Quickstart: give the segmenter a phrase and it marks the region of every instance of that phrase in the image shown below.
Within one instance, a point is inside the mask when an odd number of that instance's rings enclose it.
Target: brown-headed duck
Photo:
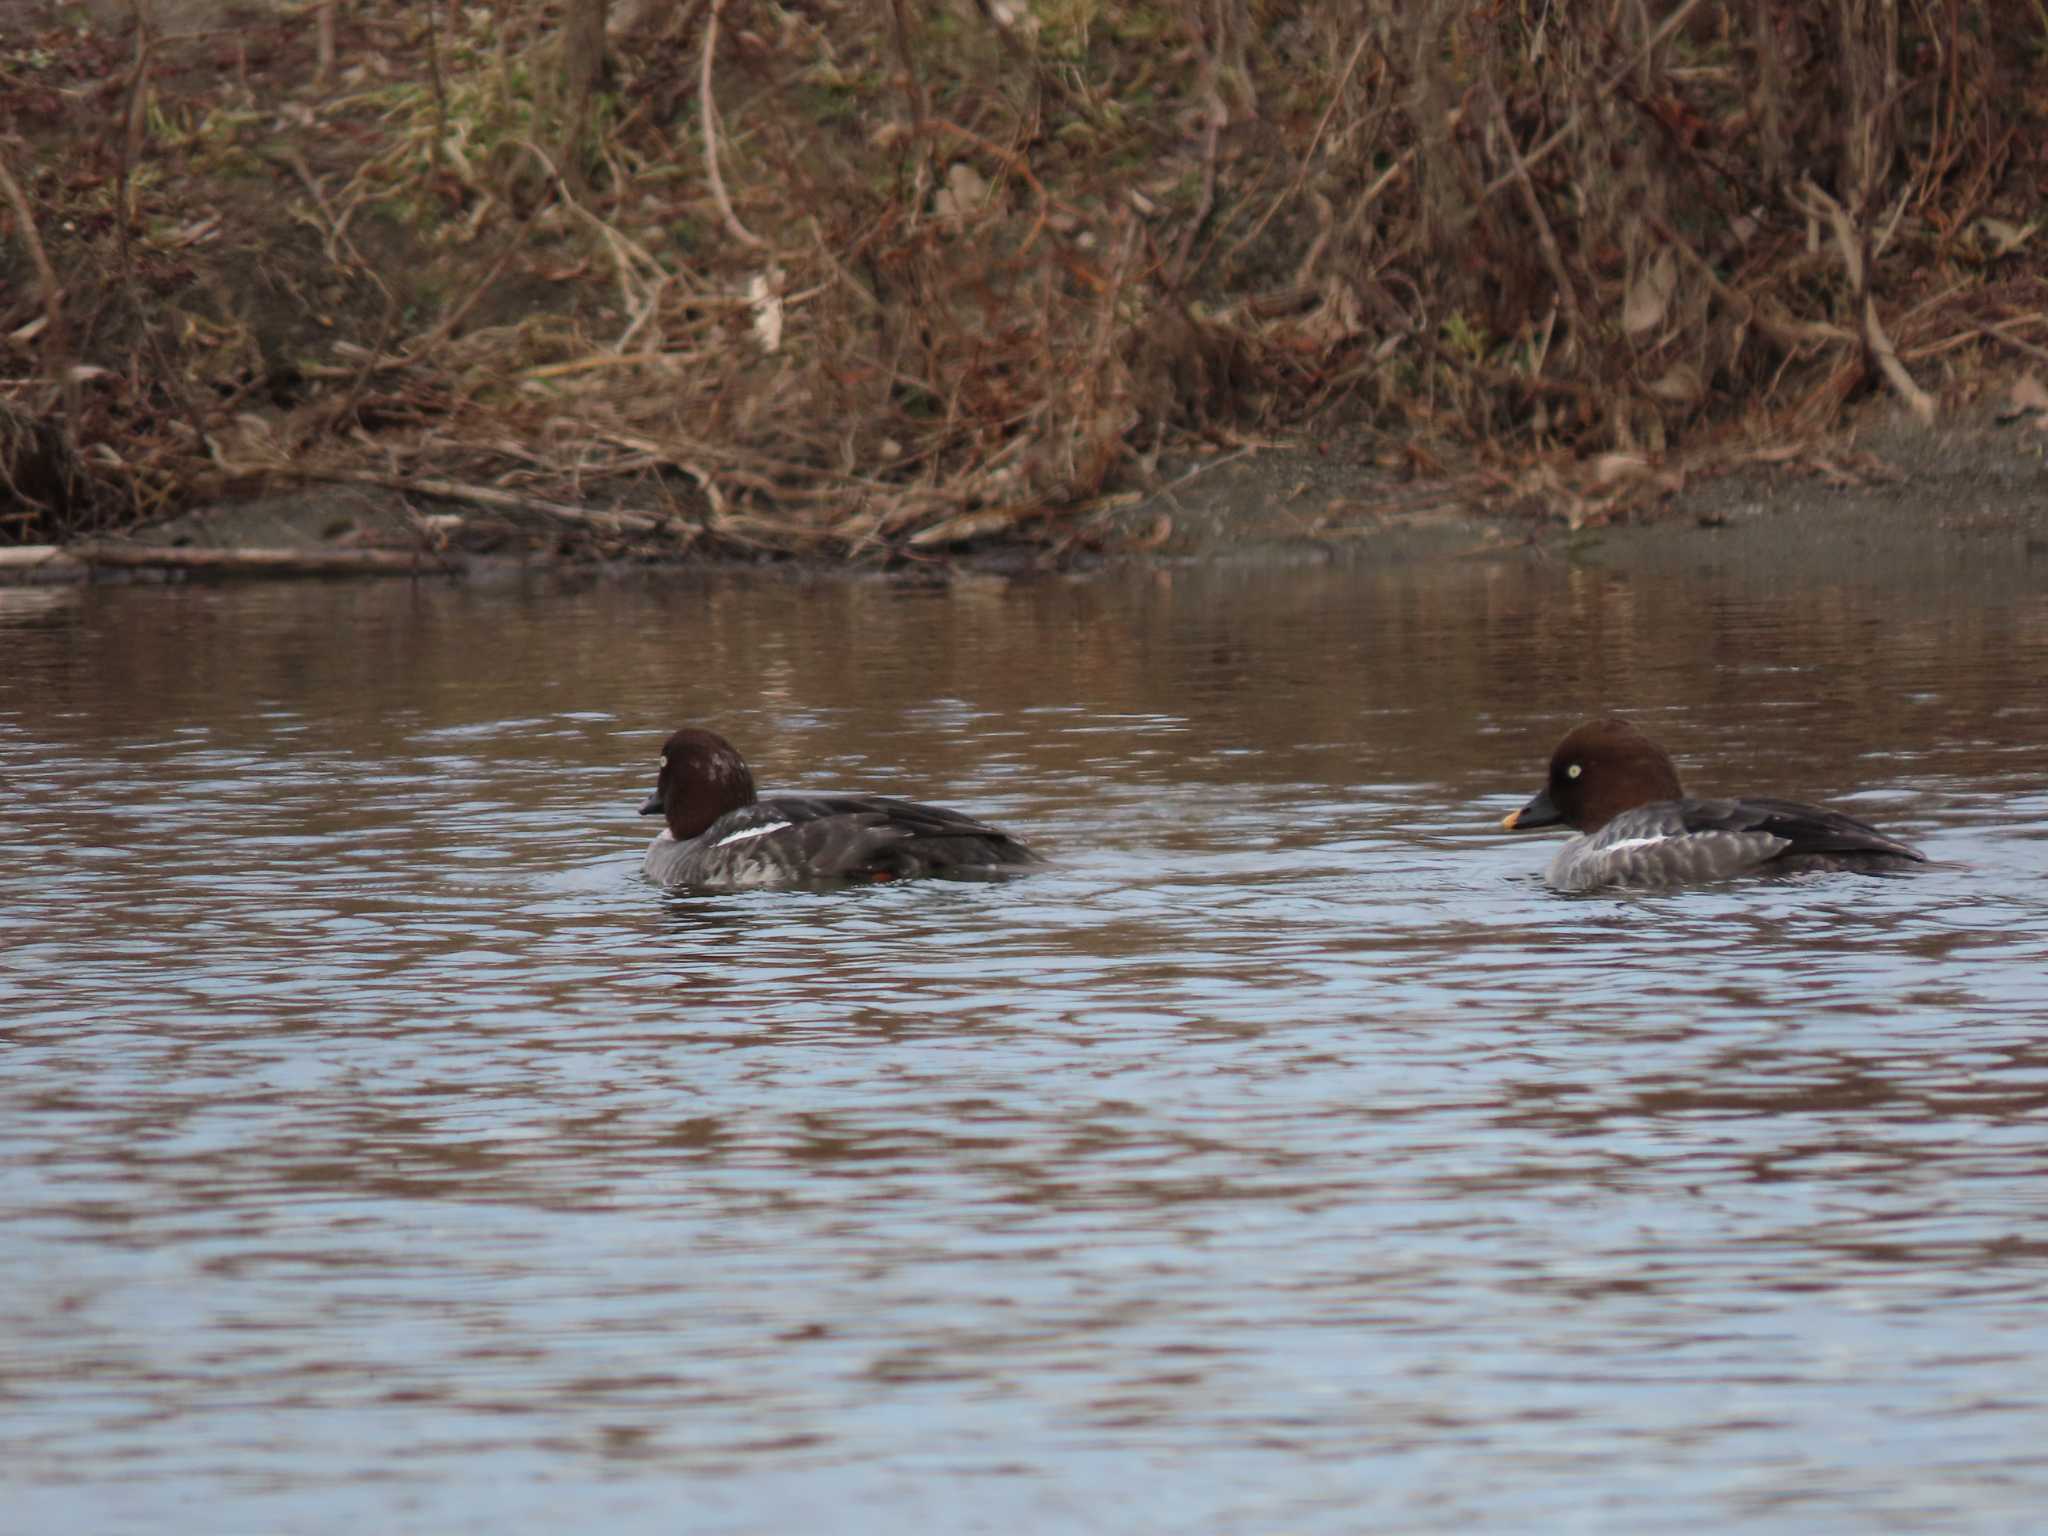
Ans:
[[[640,814],[665,816],[667,826],[646,851],[644,874],[663,886],[718,890],[810,886],[846,882],[876,882],[926,876],[986,878],[1013,874],[1042,863],[1042,857],[1001,831],[955,811],[880,796],[844,794],[758,796],[748,766],[728,741],[709,730],[684,728],[669,736],[662,749],[658,781]]]
[[[1855,818],[1820,807],[1769,798],[1696,799],[1685,796],[1672,758],[1655,742],[1624,720],[1609,717],[1583,722],[1564,738],[1551,757],[1546,787],[1501,824],[1512,831],[1567,825],[1579,832],[1559,849],[1544,877],[1557,890],[1577,892],[1607,887],[1645,888],[1715,880],[1741,874],[1784,874],[1823,870],[1874,873],[1901,870],[1926,861],[1922,853]]]

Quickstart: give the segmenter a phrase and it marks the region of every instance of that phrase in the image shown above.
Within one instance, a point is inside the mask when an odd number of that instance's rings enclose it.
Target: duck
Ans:
[[[1551,756],[1545,788],[1501,822],[1511,832],[1567,825],[1579,833],[1560,848],[1543,878],[1555,890],[1577,892],[1613,887],[1651,888],[1718,880],[1745,874],[1772,875],[1819,871],[1896,872],[1927,863],[1925,854],[1858,819],[1826,808],[1773,798],[1694,799],[1684,793],[1675,764],[1661,746],[1626,720],[1605,716],[1579,724],[1564,737]]]
[[[758,795],[749,766],[727,739],[708,729],[685,727],[668,736],[662,748],[657,783],[639,814],[664,816],[667,825],[646,850],[644,877],[664,887],[717,891],[881,882],[920,877],[1000,878],[1044,863],[1043,857],[1006,833],[957,811],[872,794]]]

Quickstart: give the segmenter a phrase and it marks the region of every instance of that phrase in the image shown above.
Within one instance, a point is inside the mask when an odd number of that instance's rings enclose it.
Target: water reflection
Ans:
[[[938,591],[776,580],[535,592],[380,586],[90,591],[0,607],[0,1024],[4,1447],[24,1528],[576,1524],[666,1530],[684,1499],[706,1529],[878,1528],[973,1503],[987,1521],[1168,1529],[1713,1525],[2022,1527],[2043,1495],[2044,1266],[2027,1191],[2044,1168],[2046,599],[2021,587],[1774,587],[1742,575],[1463,566],[1191,573]],[[1671,745],[1691,785],[1835,802],[1897,829],[1943,862],[1910,881],[1807,881],[1565,901],[1540,887],[1547,843],[1499,833],[1565,722],[1602,708],[1626,711]],[[869,788],[959,804],[1056,855],[1025,882],[706,898],[654,892],[636,879],[652,755],[682,721],[717,724],[776,788]]]

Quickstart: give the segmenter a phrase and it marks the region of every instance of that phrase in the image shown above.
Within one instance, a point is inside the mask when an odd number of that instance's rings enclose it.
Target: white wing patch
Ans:
[[[780,821],[768,825],[735,832],[719,840],[713,847],[721,848],[744,841],[764,836],[783,829],[793,824],[788,821]]]
[[[1664,834],[1654,834],[1623,839],[1600,847],[1597,851],[1603,856],[1619,854],[1673,840]]]

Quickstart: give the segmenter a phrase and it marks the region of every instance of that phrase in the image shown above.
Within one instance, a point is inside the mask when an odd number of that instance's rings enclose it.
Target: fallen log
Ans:
[[[41,544],[0,547],[0,570],[29,569],[47,565],[63,565],[69,561],[66,551],[58,545]]]
[[[425,552],[367,549],[210,548],[83,542],[64,547],[64,555],[94,567],[179,570],[225,575],[349,575],[372,574],[407,575],[454,571],[459,567],[450,559]]]

